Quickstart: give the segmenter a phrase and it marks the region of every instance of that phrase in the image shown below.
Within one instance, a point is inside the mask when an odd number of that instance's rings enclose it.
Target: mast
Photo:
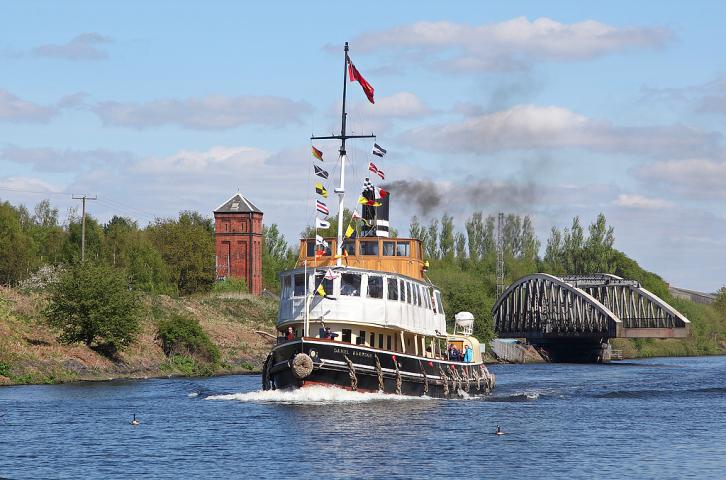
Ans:
[[[343,227],[344,213],[345,181],[345,169],[347,157],[346,152],[346,140],[352,138],[375,138],[375,135],[347,135],[346,130],[346,98],[349,58],[348,53],[349,49],[348,42],[345,42],[344,51],[344,64],[343,87],[342,102],[341,125],[340,135],[322,136],[312,136],[310,140],[337,139],[341,140],[341,145],[339,150],[340,172],[340,180],[339,187],[333,191],[338,194],[339,200],[338,223],[337,227],[336,266],[342,266],[342,260]]]

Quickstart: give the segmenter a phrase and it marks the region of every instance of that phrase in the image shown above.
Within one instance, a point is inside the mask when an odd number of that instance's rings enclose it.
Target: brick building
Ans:
[[[216,260],[216,275],[218,279],[229,278],[244,278],[251,294],[260,294],[262,290],[262,224],[263,212],[238,192],[214,211],[215,226]]]

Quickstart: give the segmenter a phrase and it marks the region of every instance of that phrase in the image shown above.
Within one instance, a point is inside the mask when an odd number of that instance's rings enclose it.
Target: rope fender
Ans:
[[[346,356],[344,356],[348,366],[351,386],[351,390],[353,391],[357,391],[357,385],[358,383],[354,365],[350,359]]]
[[[298,379],[304,379],[312,373],[313,367],[313,362],[310,356],[304,353],[299,353],[294,356],[292,361],[291,368],[293,375]]]

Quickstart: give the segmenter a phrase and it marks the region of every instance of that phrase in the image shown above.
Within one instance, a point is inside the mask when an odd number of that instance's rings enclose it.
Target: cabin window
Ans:
[[[384,336],[383,334],[379,334],[378,337],[378,348],[384,348]]]
[[[368,275],[368,297],[370,298],[383,299],[383,277],[379,276],[374,276]]]
[[[383,241],[383,256],[394,256],[395,254],[395,242],[393,241]]]
[[[387,278],[387,283],[388,291],[387,298],[390,300],[398,300],[398,282],[396,278]]]
[[[378,241],[360,241],[360,255],[374,256],[378,256]]]
[[[407,303],[412,304],[412,294],[411,285],[409,282],[405,282],[406,284],[406,299]]]
[[[371,331],[369,338],[369,344],[371,347],[375,347],[375,334],[372,332]]]
[[[341,276],[341,295],[352,296],[360,296],[361,280],[361,276],[356,274],[344,273]]]
[[[286,298],[290,297],[292,292],[292,277],[288,275],[288,276],[283,277],[283,297]]]
[[[390,334],[389,336],[388,334],[386,343],[387,347],[385,347],[389,350],[393,349],[392,348],[392,338]]]
[[[305,296],[305,278],[304,274],[294,274],[294,296]]]
[[[351,329],[342,329],[342,336],[341,340],[344,342],[350,343],[351,341],[352,332]]]
[[[410,256],[410,243],[407,241],[399,241],[396,245],[396,256],[402,256],[406,257]]]
[[[411,286],[413,287],[413,305],[419,305],[420,307],[420,301],[418,289],[418,285],[413,284],[415,285]]]
[[[366,336],[366,332],[362,330],[361,330],[359,335],[356,340],[356,345],[364,345],[365,343]]]
[[[322,284],[324,290],[326,295],[333,295],[333,279],[326,279],[324,274],[320,273],[315,276],[315,287],[317,290],[317,286]]]
[[[307,257],[314,257],[316,250],[324,250],[324,256],[332,256],[331,245],[330,247],[331,242],[328,242],[328,246],[324,248],[322,245],[318,245],[316,249],[316,240],[307,240]]]
[[[431,290],[427,288],[425,288],[424,291],[424,296],[426,303],[426,307],[430,309],[432,309],[431,296]]]
[[[435,296],[437,307],[437,313],[441,314],[445,313],[444,312],[441,299],[441,295],[439,291],[435,291]]]
[[[343,242],[342,247],[345,252],[349,255],[356,255],[355,242],[355,240],[347,239],[346,238]]]

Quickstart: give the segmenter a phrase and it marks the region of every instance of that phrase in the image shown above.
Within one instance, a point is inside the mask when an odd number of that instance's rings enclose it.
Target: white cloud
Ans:
[[[395,94],[377,99],[375,106],[368,102],[364,104],[363,113],[371,116],[393,118],[401,118],[420,117],[431,113],[431,111],[418,96],[410,92],[400,92]]]
[[[277,126],[301,122],[301,117],[312,110],[309,104],[280,97],[266,96],[251,96],[229,97],[217,95],[197,98],[159,100],[143,103],[101,102],[92,108],[105,125],[133,127],[140,129],[164,125],[176,125],[190,129],[226,129],[233,128],[246,124]]]
[[[13,191],[24,193],[28,192],[35,193],[44,193],[53,194],[62,192],[62,188],[38,178],[30,177],[23,177],[14,176],[10,177],[0,178],[0,190]]]
[[[99,60],[107,57],[107,53],[98,46],[112,42],[110,38],[94,32],[80,34],[64,44],[47,44],[39,46],[33,49],[33,53],[38,56],[60,58],[77,61],[80,60]]]
[[[456,123],[422,126],[402,133],[403,140],[417,147],[439,151],[474,153],[488,153],[503,150],[578,148],[602,152],[632,152],[646,154],[656,154],[667,152],[672,155],[697,151],[712,151],[720,138],[720,134],[703,132],[683,125],[639,127],[619,127],[605,121],[594,120],[561,107],[553,106],[519,105],[503,111],[473,116]]]
[[[174,177],[203,174],[212,175],[216,174],[225,176],[239,174],[245,171],[254,171],[262,165],[270,156],[268,152],[252,147],[235,147],[215,146],[206,151],[183,150],[172,155],[161,157],[152,157],[135,164],[130,171],[145,174],[156,174]]]
[[[27,148],[10,145],[0,150],[0,160],[30,165],[37,171],[58,172],[71,172],[88,170],[101,166],[117,165],[131,161],[133,157],[132,153],[113,151],[102,149],[88,150],[41,148]]]
[[[615,205],[626,208],[649,209],[657,210],[674,207],[672,203],[663,199],[648,197],[636,194],[620,194],[615,201]]]
[[[704,158],[694,158],[692,159],[662,161],[649,163],[637,169],[636,173],[642,180],[658,182],[670,187],[674,187],[681,192],[691,196],[702,197],[726,197],[726,161]]]
[[[633,48],[662,47],[673,35],[666,28],[638,27],[618,27],[591,20],[567,24],[543,17],[531,21],[523,16],[498,23],[475,25],[445,21],[431,22],[420,22],[367,33],[360,35],[351,42],[356,51],[365,52],[379,51],[400,53],[448,70],[481,71],[523,69],[532,62],[546,60],[572,60],[587,59]]]
[[[0,121],[17,122],[23,122],[46,123],[54,116],[58,113],[57,109],[52,107],[43,106],[20,98],[6,90],[0,88]]]

